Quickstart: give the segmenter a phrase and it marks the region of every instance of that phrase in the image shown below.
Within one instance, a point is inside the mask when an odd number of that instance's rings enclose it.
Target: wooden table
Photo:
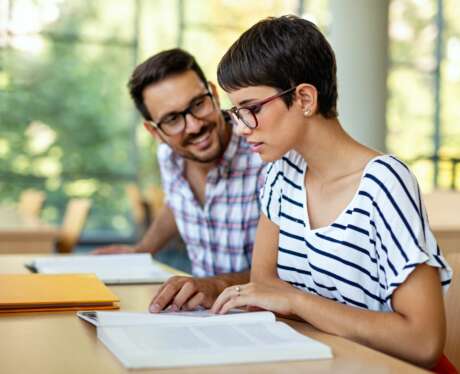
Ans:
[[[423,198],[427,212],[431,228],[437,240],[439,247],[445,252],[455,252],[460,251],[460,192],[450,191],[434,191],[424,195]]]
[[[60,374],[65,373],[123,373],[128,372],[97,338],[95,327],[76,317],[74,312],[61,312],[57,313],[31,313],[0,315],[0,370],[1,374],[32,373]],[[304,323],[289,321],[285,321],[301,333],[328,344],[333,350],[334,358],[330,360],[300,361],[294,362],[221,366],[159,370],[136,370],[135,373],[230,373],[297,373],[354,373],[358,374],[377,373],[428,373],[427,371],[345,339],[323,333]],[[150,300],[158,285],[128,285],[110,287],[121,299],[121,309],[125,311],[146,311]],[[0,255],[0,273],[26,273],[23,263],[32,259],[33,255]]]
[[[12,207],[0,206],[0,254],[15,253],[51,253],[54,249],[54,244],[57,239],[60,231],[36,218],[22,215]]]

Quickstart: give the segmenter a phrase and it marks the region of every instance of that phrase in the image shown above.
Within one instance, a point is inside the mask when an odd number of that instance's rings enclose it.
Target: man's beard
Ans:
[[[191,152],[187,150],[187,146],[189,146],[192,142],[200,137],[206,133],[210,133],[215,130],[219,131],[217,123],[213,122],[212,123],[208,123],[201,128],[199,132],[195,134],[191,134],[184,138],[181,144],[182,150],[175,150],[179,155],[186,159],[202,163],[209,163],[217,160],[221,158],[224,152],[223,138],[224,134],[220,133],[217,134],[218,149],[213,154],[203,157],[198,156]]]

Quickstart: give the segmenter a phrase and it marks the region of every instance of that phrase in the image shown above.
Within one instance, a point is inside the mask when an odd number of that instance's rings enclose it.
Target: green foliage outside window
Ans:
[[[93,206],[86,232],[100,233],[106,231],[128,236],[133,232],[132,219],[123,186],[128,182],[138,182],[143,187],[161,182],[155,159],[155,144],[145,130],[128,96],[126,83],[136,63],[163,49],[175,47],[178,43],[196,56],[210,80],[215,81],[216,66],[221,56],[242,31],[265,16],[302,12],[304,17],[314,20],[327,35],[331,23],[328,0],[281,0],[244,2],[231,0],[154,0],[4,0],[0,13],[0,204],[17,201],[21,190],[31,187],[47,191],[44,219],[59,223],[68,198],[75,196],[91,197]],[[435,106],[433,83],[435,61],[437,0],[390,0],[389,46],[390,68],[388,76],[387,129],[387,146],[389,151],[406,160],[433,154],[433,121]],[[441,155],[459,158],[460,128],[456,123],[460,117],[460,107],[457,102],[460,95],[460,27],[455,16],[458,7],[455,0],[444,0],[445,15],[441,91],[441,126],[442,132]],[[412,164],[425,190],[431,187],[433,164],[425,161]],[[441,164],[440,185],[450,185],[448,165]],[[230,104],[222,92],[221,102],[224,107]]]

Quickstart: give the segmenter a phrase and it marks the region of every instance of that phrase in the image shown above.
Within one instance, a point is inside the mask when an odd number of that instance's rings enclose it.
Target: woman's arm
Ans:
[[[434,367],[443,351],[445,336],[445,319],[443,298],[437,268],[423,264],[418,266],[403,284],[397,288],[392,297],[393,312],[375,312],[344,305],[315,295],[299,293],[291,300],[292,312],[321,330],[333,334],[345,337],[389,354],[428,368]]]
[[[255,242],[253,252],[251,271],[251,275],[250,277],[252,282],[270,282],[275,280],[279,280],[277,273],[278,239],[279,241],[279,227],[267,218],[265,214],[261,213],[256,231]]]
[[[243,286],[237,286],[240,288],[244,287],[249,292],[249,288],[257,286],[260,291],[263,284],[263,292],[256,292],[258,303],[248,304],[241,303],[239,306],[256,306],[268,310],[272,310],[284,315],[290,315],[290,308],[285,297],[288,293],[294,294],[298,291],[287,283],[278,278],[276,264],[277,266],[279,227],[268,219],[263,212],[261,214],[256,232],[250,277],[251,282]],[[238,293],[236,285],[225,289],[219,296],[212,306],[211,311],[215,313],[225,313],[232,307],[228,307],[233,299]],[[276,294],[283,297],[276,298]],[[246,299],[240,298],[241,302]],[[284,307],[280,306],[283,302]]]
[[[212,308],[215,313],[225,313],[231,308],[243,306],[253,306],[273,311],[285,315],[296,315],[323,331],[345,337],[389,354],[428,368],[436,364],[443,349],[445,337],[445,322],[443,297],[437,268],[423,264],[418,266],[401,286],[397,288],[392,297],[393,312],[375,312],[344,305],[328,299],[302,291],[278,279],[276,270],[278,239],[278,227],[262,214],[257,231],[253,259],[253,267],[251,271],[251,283],[241,286],[239,292],[234,286],[226,289],[218,298]]]

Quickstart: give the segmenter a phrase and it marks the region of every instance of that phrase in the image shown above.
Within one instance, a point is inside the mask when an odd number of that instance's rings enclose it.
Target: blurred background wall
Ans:
[[[59,222],[69,197],[90,197],[94,204],[81,242],[133,241],[135,233],[132,214],[125,193],[125,185],[134,182],[145,188],[160,183],[154,144],[141,125],[141,121],[129,99],[126,84],[134,65],[160,50],[180,46],[194,54],[210,79],[214,81],[217,63],[230,45],[243,31],[263,17],[287,14],[297,14],[315,22],[328,37],[337,51],[339,79],[339,110],[345,128],[363,142],[396,155],[411,165],[424,191],[436,188],[460,188],[460,171],[456,169],[460,159],[460,31],[458,0],[254,0],[250,2],[230,0],[0,0],[0,203],[15,202],[23,189],[32,188],[46,191],[47,198],[42,217],[49,222]],[[223,108],[230,104],[222,92]]]

